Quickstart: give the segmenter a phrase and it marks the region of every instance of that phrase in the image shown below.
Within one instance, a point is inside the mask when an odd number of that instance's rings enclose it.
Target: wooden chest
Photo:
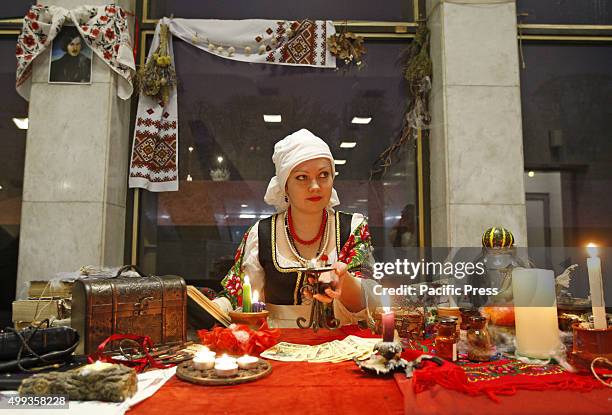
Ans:
[[[72,309],[71,326],[79,332],[81,342],[75,353],[82,354],[92,354],[100,343],[112,334],[132,334],[149,336],[155,345],[168,344],[178,344],[186,341],[186,283],[180,276],[144,276],[142,277],[119,277],[104,279],[83,279],[75,281],[72,292]],[[111,348],[117,348],[119,344],[114,344]]]

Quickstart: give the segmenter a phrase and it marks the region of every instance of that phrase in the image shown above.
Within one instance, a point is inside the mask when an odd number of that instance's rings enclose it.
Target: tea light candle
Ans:
[[[228,355],[223,355],[222,357],[215,360],[214,369],[217,376],[222,377],[230,377],[235,376],[238,372],[238,364],[236,363],[236,359],[226,356]]]
[[[601,261],[597,254],[597,246],[590,242],[587,246],[587,250],[590,256],[587,260],[587,265],[589,281],[590,294],[592,306],[592,310],[594,321],[594,329],[606,329],[607,325],[605,307],[605,302],[603,292],[603,282],[601,268]]]
[[[253,290],[252,299],[252,312],[260,312],[265,309],[265,304],[259,301],[259,294],[257,290]]]
[[[395,320],[395,316],[394,312],[390,310],[390,307],[384,307],[383,309],[384,311],[381,317],[383,336],[383,342],[394,342]]]
[[[244,369],[251,369],[256,367],[259,360],[256,356],[245,355],[238,358],[237,361],[239,368]]]
[[[206,370],[214,368],[216,354],[211,351],[201,351],[194,356],[193,361],[194,367],[198,370]]]

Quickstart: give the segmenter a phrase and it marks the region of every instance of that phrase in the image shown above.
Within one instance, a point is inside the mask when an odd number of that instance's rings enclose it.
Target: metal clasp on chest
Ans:
[[[154,297],[145,297],[140,300],[140,302],[134,303],[134,308],[133,315],[136,316],[144,315],[149,306],[150,301],[154,301]]]

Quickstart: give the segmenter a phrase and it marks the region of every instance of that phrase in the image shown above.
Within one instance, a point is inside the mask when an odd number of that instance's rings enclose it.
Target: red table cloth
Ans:
[[[415,396],[409,384],[398,387],[398,382],[412,382],[408,379],[380,378],[364,375],[353,362],[337,363],[278,362],[272,361],[273,370],[269,376],[254,382],[235,386],[201,386],[182,381],[175,377],[169,381],[153,396],[131,409],[128,415],[169,415],[189,413],[259,415],[271,413],[346,414],[365,414],[372,415],[412,413],[417,414],[536,414],[612,414],[612,392],[609,388],[596,390],[586,393],[563,391],[548,391],[544,392],[518,391],[515,396],[501,397],[501,403],[496,403],[485,397],[472,397],[437,386]],[[342,339],[348,334],[360,334],[348,327],[335,331],[320,330],[317,334],[309,330],[282,329],[280,341],[308,344],[318,344],[337,339]]]

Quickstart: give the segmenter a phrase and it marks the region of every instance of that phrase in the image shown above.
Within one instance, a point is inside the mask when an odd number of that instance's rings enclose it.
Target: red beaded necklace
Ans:
[[[304,240],[300,238],[295,231],[291,211],[291,207],[289,207],[288,212],[288,225],[291,237],[297,242],[303,245],[312,245],[321,238],[324,232],[327,222],[328,217],[327,210],[323,209],[321,225],[319,230],[317,234],[313,239],[309,240]]]

